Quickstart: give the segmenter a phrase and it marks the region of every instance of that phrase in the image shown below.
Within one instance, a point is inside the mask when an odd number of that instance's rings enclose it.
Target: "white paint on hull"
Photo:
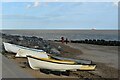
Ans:
[[[79,64],[73,64],[72,66],[71,64],[59,64],[59,63],[47,62],[48,61],[38,60],[38,59],[34,59],[35,58],[27,57],[28,58],[28,61],[31,68],[35,70],[39,70],[39,69],[50,69],[50,70],[54,70],[54,71],[66,71],[66,70],[70,70],[73,71],[73,70],[76,70],[79,69],[80,70],[80,69],[83,69],[83,65],[79,65]],[[93,69],[94,70],[96,66],[92,67],[91,70]],[[90,68],[89,69],[90,69]]]
[[[18,50],[18,51],[15,57],[27,57],[27,55],[38,57],[43,58],[49,58],[46,52],[40,51],[42,52],[33,51],[31,50],[22,49]]]
[[[19,49],[22,49],[12,44],[3,42],[5,50],[8,52],[17,53]]]

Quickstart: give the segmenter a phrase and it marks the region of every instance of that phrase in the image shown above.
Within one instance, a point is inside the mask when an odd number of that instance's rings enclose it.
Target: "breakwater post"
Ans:
[[[68,42],[75,43],[79,43],[92,44],[98,45],[111,46],[120,46],[120,41],[114,41],[116,40],[112,41],[111,40],[107,41],[103,39],[87,39],[83,40],[72,40]],[[59,40],[55,40],[53,41],[60,42],[60,40]]]

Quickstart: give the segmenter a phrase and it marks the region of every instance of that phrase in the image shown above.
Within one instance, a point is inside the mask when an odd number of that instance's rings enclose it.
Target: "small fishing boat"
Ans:
[[[83,64],[78,64],[73,61],[63,60],[58,60],[47,58],[48,59],[44,58],[39,58],[32,56],[27,56],[28,61],[31,68],[35,70],[44,69],[49,69],[55,71],[62,71],[71,70],[69,71],[78,70],[95,70],[96,65],[94,64],[85,65]]]
[[[92,61],[83,59],[79,59],[78,61],[78,59],[66,58],[57,56],[49,55],[51,58],[59,60],[66,60],[75,61],[76,63],[83,64],[92,64]]]
[[[42,51],[37,51],[25,49],[19,49],[16,55],[14,56],[17,57],[27,57],[27,55],[29,55],[42,58],[49,58],[49,57],[46,52]]]
[[[17,45],[9,43],[3,42],[4,47],[7,52],[17,53],[20,49],[33,50],[31,51],[43,52],[43,50],[41,50],[29,48],[22,46]]]
[[[20,48],[21,50],[21,48],[16,46],[16,45],[8,43],[3,42],[4,47],[5,51],[15,53],[17,53]]]
[[[75,62],[79,64],[92,64],[92,61],[86,60],[79,59],[81,60],[79,60],[67,58],[55,56],[51,55],[47,53],[42,50],[34,49],[21,46],[17,45],[4,42],[3,42],[5,50],[8,52],[17,53],[15,57],[26,57],[26,55],[30,55],[35,57],[46,58],[51,58],[57,60],[65,60],[69,61],[67,60]]]

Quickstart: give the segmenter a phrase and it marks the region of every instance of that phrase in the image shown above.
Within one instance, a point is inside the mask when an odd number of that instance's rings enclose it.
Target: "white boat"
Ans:
[[[34,49],[21,46],[17,45],[4,42],[3,43],[4,47],[7,52],[17,53],[20,49],[24,49],[29,50],[40,52],[45,52],[42,50]]]
[[[25,49],[19,49],[16,55],[14,56],[17,57],[27,57],[27,55],[29,55],[42,58],[49,58],[46,52],[42,51],[37,51]]]
[[[87,65],[77,64],[73,61],[63,60],[56,60],[48,58],[48,59],[43,58],[39,58],[31,56],[27,56],[30,67],[35,70],[44,69],[49,69],[55,71],[62,71],[71,70],[69,71],[78,70],[94,70],[96,66],[97,65],[90,64],[92,65]]]
[[[48,56],[50,55],[42,50],[39,50],[25,47],[13,44],[3,42],[5,50],[9,52],[16,53],[17,53],[15,57],[26,57],[28,55],[41,58],[46,58],[51,59],[52,58],[58,60],[59,58],[59,61],[63,60],[61,61],[66,60],[68,61],[65,63],[69,63],[71,61],[77,63],[81,63],[79,64],[83,63],[87,64],[91,64],[92,63],[88,61],[88,62],[81,60],[77,61],[77,60],[70,59],[66,58],[68,59],[62,57],[50,56]]]
[[[16,46],[16,45],[8,43],[3,42],[4,47],[7,52],[17,53],[20,48],[21,50],[21,48]]]
[[[79,59],[78,61],[78,59],[66,58],[57,56],[49,55],[51,58],[59,60],[66,60],[75,61],[76,63],[83,64],[92,64],[92,61],[83,59]]]

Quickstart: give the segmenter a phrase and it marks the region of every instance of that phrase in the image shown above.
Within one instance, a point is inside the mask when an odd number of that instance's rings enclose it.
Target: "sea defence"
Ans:
[[[48,53],[54,54],[58,55],[56,54],[60,54],[59,50],[57,49],[53,46],[51,46],[47,40],[43,40],[42,38],[34,36],[27,36],[13,35],[3,34],[2,32],[2,39],[6,42],[17,45],[31,48],[42,50]],[[4,50],[3,48],[2,50]]]
[[[112,40],[107,41],[103,39],[87,39],[83,40],[70,40],[67,42],[75,43],[79,43],[92,44],[98,45],[111,46],[120,46],[120,41],[110,41]],[[53,40],[57,42],[61,42],[61,40]]]
[[[40,49],[41,48],[47,52],[49,51],[50,46],[48,42],[46,42],[51,40],[49,40],[45,41],[47,40],[42,40],[44,39],[39,37],[33,36],[26,36],[14,35],[10,35],[2,33],[0,33],[1,34],[3,39],[6,38],[4,39],[9,39],[8,43],[9,42],[13,41],[11,42],[18,45],[20,45],[24,46],[29,43],[31,43],[31,46],[33,46],[36,48]],[[68,39],[67,42],[67,43],[71,42],[72,43],[78,43],[93,44],[97,45],[112,46],[120,46],[120,41],[118,40],[111,40],[97,39],[91,39],[77,40],[72,40]],[[57,42],[61,42],[61,40],[57,39],[58,40],[55,39],[53,40],[51,41],[53,41]],[[22,41],[25,41],[27,43],[24,43],[24,45],[20,43],[22,43]],[[36,45],[37,44],[42,46],[35,46]],[[66,42],[66,40],[63,41]],[[29,46],[25,46],[27,47],[29,47]],[[55,53],[54,51],[53,53]]]

